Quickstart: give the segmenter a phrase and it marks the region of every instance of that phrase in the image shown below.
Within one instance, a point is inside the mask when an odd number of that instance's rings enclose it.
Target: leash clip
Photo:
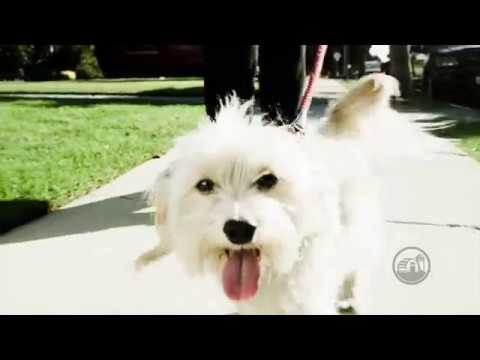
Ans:
[[[294,123],[287,125],[287,131],[295,135],[305,136],[305,130],[303,126],[298,123]]]

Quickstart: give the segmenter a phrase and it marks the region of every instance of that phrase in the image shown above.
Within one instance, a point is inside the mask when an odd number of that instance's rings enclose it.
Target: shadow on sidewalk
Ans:
[[[167,98],[168,97],[155,98],[158,94],[154,96],[140,96],[136,98],[108,98],[104,99],[100,98],[51,98],[47,96],[42,97],[41,95],[35,98],[25,97],[13,97],[3,96],[0,92],[0,102],[7,102],[11,103],[20,102],[25,106],[48,108],[59,108],[65,106],[71,106],[92,107],[102,105],[156,105],[160,106],[175,105],[203,105],[203,97],[180,95],[182,96]],[[115,94],[109,94],[105,96],[114,95]],[[179,89],[173,89],[176,91]]]
[[[50,206],[48,201],[24,199],[17,199],[13,200],[0,200],[0,235],[14,228],[22,225],[28,222],[48,214],[50,210]]]
[[[153,225],[153,217],[151,212],[138,212],[148,207],[144,199],[142,191],[117,197],[110,198],[103,200],[73,207],[58,210],[53,212],[47,216],[41,218],[25,227],[20,227],[8,233],[4,234],[4,238],[0,238],[0,246],[3,244],[25,242],[78,234],[101,231],[107,229],[141,225]]]
[[[204,90],[203,86],[197,86],[199,87],[181,88],[182,89],[176,88],[169,88],[154,90],[145,90],[137,93],[136,95],[143,96],[163,96],[168,97],[166,96],[179,97],[194,97],[192,96],[203,97],[204,95]]]
[[[313,97],[312,100],[311,106],[308,112],[308,118],[311,120],[317,120],[326,116],[326,112],[329,105],[332,101],[332,99],[320,97]]]
[[[198,77],[192,76],[194,77],[175,77],[153,78],[105,78],[89,80],[76,79],[75,82],[94,83],[120,83],[143,82],[154,82],[173,81],[177,82],[188,81],[202,81],[203,79],[202,77]]]
[[[450,127],[431,131],[435,136],[457,139],[467,139],[471,137],[478,137],[480,134],[480,110],[461,106],[457,106],[442,102],[433,101],[420,97],[408,102],[393,103],[393,108],[400,113],[408,116],[413,120],[420,123],[450,123]]]

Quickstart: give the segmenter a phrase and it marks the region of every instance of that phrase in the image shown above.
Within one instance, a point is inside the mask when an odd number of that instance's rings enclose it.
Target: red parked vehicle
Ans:
[[[172,76],[180,77],[197,76],[203,76],[203,64],[202,47],[193,45],[119,45],[113,46],[95,45],[96,55],[100,66],[106,77],[149,77]]]

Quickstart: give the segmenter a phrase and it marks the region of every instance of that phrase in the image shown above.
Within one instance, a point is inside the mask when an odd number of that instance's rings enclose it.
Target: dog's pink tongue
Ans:
[[[255,250],[240,250],[236,251],[231,251],[224,268],[223,273],[223,285],[224,291],[229,298],[236,301],[245,300],[255,295],[258,289],[258,281],[260,273],[259,259],[256,254]]]

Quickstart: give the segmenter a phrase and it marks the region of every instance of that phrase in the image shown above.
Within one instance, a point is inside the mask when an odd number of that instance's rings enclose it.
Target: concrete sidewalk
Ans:
[[[122,176],[106,186],[70,204],[62,210],[17,229],[0,237],[0,314],[227,314],[233,312],[233,306],[224,297],[216,282],[210,278],[191,279],[183,271],[174,256],[169,256],[140,273],[134,271],[133,262],[136,256],[156,243],[150,210],[146,206],[141,195],[165,163],[165,159],[155,159],[148,162]],[[428,163],[413,161],[391,169],[382,179],[382,192],[388,224],[388,255],[380,271],[376,274],[375,301],[377,312],[384,314],[480,314],[480,172],[480,165],[457,149],[448,145],[432,150],[432,157]],[[423,283],[416,285],[406,285],[398,281],[392,270],[392,262],[396,253],[405,246],[421,247],[431,259],[431,273]],[[332,99],[343,91],[339,82],[322,82],[320,86],[321,98]],[[419,112],[410,109],[403,115],[417,119],[436,118],[442,114]],[[313,104],[312,114],[317,118],[324,113],[325,101],[319,101]]]

